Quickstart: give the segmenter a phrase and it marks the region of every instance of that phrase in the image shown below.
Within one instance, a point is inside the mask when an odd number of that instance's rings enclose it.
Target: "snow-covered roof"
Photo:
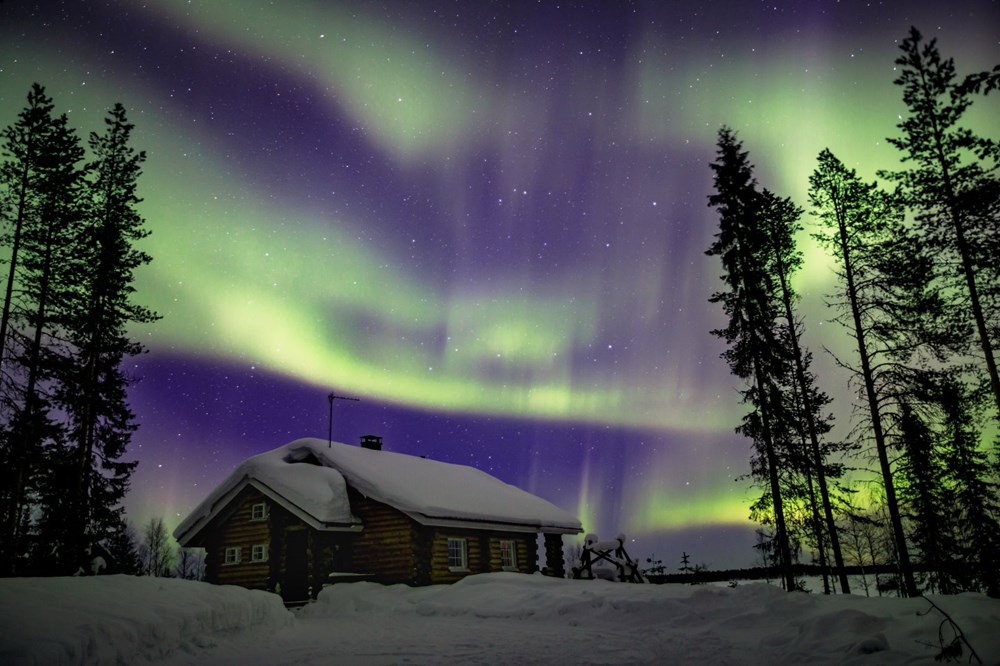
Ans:
[[[317,529],[360,530],[362,522],[351,513],[347,492],[347,484],[369,498],[389,505],[409,515],[422,524],[437,525],[496,527],[522,531],[576,533],[581,531],[581,523],[574,516],[545,500],[472,467],[435,461],[401,453],[374,450],[306,437],[245,460],[173,532],[183,546],[213,518],[247,485],[253,486]]]
[[[255,488],[313,527],[319,529],[359,530],[362,522],[350,512],[345,478],[333,467],[294,463],[307,456],[290,444],[249,458],[243,462],[186,517],[173,532],[181,545],[186,545],[209,521],[226,508],[233,498],[248,486]]]

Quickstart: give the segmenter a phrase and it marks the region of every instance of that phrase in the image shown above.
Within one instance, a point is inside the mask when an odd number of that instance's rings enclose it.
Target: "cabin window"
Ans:
[[[251,547],[251,562],[266,562],[268,559],[268,548],[267,544],[258,544]]]
[[[241,559],[241,547],[227,547],[225,550],[224,564],[231,565],[239,564]]]
[[[517,570],[516,542],[513,540],[500,540],[500,547],[501,565],[504,570]]]
[[[467,548],[467,543],[466,539],[448,538],[448,565],[450,571],[468,571]]]
[[[251,508],[251,520],[263,520],[267,517],[266,504],[264,503],[254,503]]]

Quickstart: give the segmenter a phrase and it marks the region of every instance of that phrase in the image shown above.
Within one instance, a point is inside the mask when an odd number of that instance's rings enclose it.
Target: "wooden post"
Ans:
[[[562,540],[562,534],[557,534],[545,533],[544,537],[546,554],[546,568],[550,576],[565,578],[564,558]]]
[[[526,541],[527,558],[524,563],[519,562],[519,569],[533,575],[538,570],[537,562],[538,554],[537,538],[533,534]]]
[[[268,511],[269,529],[269,577],[267,589],[272,592],[279,590],[282,577],[282,564],[284,557],[284,535],[285,521],[275,512]]]

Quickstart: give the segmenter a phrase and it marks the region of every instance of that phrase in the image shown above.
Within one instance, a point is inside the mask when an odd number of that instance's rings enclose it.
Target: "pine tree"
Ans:
[[[792,554],[785,518],[779,471],[778,431],[774,427],[788,418],[782,415],[780,380],[788,372],[776,320],[778,313],[774,299],[775,287],[768,269],[768,248],[766,235],[761,225],[761,200],[753,175],[753,168],[735,135],[728,127],[719,132],[717,161],[712,164],[716,193],[709,197],[709,204],[720,212],[720,229],[706,254],[720,257],[725,272],[722,277],[727,290],[713,294],[710,301],[720,303],[729,319],[728,327],[712,332],[727,341],[729,348],[723,355],[733,373],[747,383],[742,399],[753,407],[736,430],[754,442],[754,455],[751,460],[751,475],[764,485],[764,493],[751,510],[759,516],[768,509],[773,513],[776,543],[786,590],[796,589],[792,568]]]
[[[940,290],[949,296],[949,305],[954,315],[971,317],[1000,422],[1000,383],[994,351],[1000,313],[984,309],[982,286],[997,285],[1000,266],[996,260],[997,221],[1000,210],[1000,187],[997,182],[1000,157],[1000,149],[993,141],[979,137],[960,123],[972,103],[971,94],[978,87],[973,76],[958,82],[953,59],[941,57],[935,39],[924,44],[919,30],[912,28],[900,47],[903,53],[896,61],[902,71],[895,83],[903,88],[903,100],[910,114],[898,124],[903,136],[888,140],[903,153],[903,162],[911,166],[905,170],[884,174],[901,184],[909,205],[914,209],[922,241],[932,250],[939,276],[946,282]],[[982,75],[979,85],[990,86],[990,75]]]
[[[916,596],[918,592],[914,581],[890,463],[885,427],[886,394],[906,380],[899,376],[906,369],[897,362],[901,357],[908,358],[912,342],[901,337],[914,315],[912,299],[900,296],[896,279],[902,276],[887,274],[891,263],[888,258],[898,255],[893,246],[905,239],[899,207],[892,197],[879,190],[875,184],[864,185],[853,170],[849,170],[827,149],[819,154],[819,164],[810,178],[810,198],[822,230],[814,235],[836,258],[840,290],[833,305],[840,311],[836,320],[846,327],[855,339],[859,366],[852,368],[862,381],[868,425],[874,441],[900,568],[907,596]]]

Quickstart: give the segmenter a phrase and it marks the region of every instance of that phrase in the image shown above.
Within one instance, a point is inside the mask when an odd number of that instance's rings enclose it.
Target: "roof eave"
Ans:
[[[422,525],[437,527],[448,527],[481,530],[489,530],[530,533],[578,534],[583,532],[582,528],[575,527],[514,522],[439,517],[429,516],[420,512],[404,511],[404,513]]]
[[[362,532],[363,524],[352,513],[352,523],[329,522],[320,520],[258,480],[246,475],[233,488],[218,499],[204,515],[182,534],[174,536],[182,547],[186,547],[194,542],[204,528],[225,509],[242,490],[248,486],[255,488],[264,495],[314,529],[321,531],[346,532]]]

